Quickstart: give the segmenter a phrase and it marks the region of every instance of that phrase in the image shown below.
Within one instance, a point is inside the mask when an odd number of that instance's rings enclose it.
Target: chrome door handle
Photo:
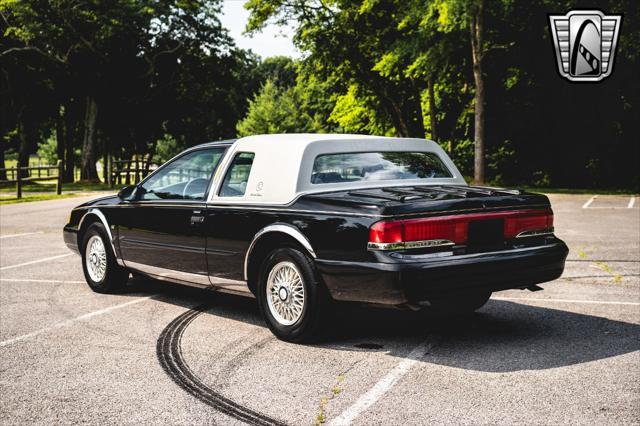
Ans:
[[[191,216],[190,220],[190,224],[193,225],[201,224],[204,222],[205,218],[204,216],[199,216]]]

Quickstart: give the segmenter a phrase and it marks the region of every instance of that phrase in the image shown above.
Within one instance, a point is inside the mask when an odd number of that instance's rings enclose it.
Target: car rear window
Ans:
[[[437,154],[429,152],[364,152],[360,153],[345,153],[325,154],[317,156],[314,162],[311,178],[311,184],[321,184],[362,181],[446,178],[452,178],[452,175]]]
[[[219,194],[222,197],[239,197],[245,194],[247,185],[255,154],[246,152],[236,154],[231,164],[223,181]]]

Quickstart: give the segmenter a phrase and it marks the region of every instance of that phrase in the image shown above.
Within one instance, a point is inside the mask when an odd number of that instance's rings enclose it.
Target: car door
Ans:
[[[234,207],[234,202],[245,198],[255,154],[251,152],[236,152],[230,161],[217,193],[212,199],[212,203],[207,211],[206,229],[207,239],[207,254],[209,273],[212,285],[217,288],[232,292],[244,292],[248,291],[244,278],[244,263],[246,250],[252,238],[261,226],[261,219],[255,214],[245,209]]]
[[[118,210],[117,225],[118,242],[124,263],[129,268],[163,278],[205,285],[209,284],[205,251],[206,241],[203,230],[206,213],[206,198],[212,176],[226,148],[222,147],[210,147],[190,151],[169,162],[139,185],[132,200],[123,202]]]

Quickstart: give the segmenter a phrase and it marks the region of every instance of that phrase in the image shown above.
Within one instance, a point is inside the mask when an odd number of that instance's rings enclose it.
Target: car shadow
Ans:
[[[548,369],[584,363],[634,352],[640,350],[640,325],[593,315],[577,313],[563,310],[504,301],[491,300],[485,307],[470,315],[456,317],[403,312],[360,312],[346,313],[337,339],[351,340],[357,335],[360,339],[379,344],[387,338],[426,336],[435,343],[422,361],[458,368],[488,372],[505,372]]]
[[[336,304],[325,332],[313,346],[330,350],[379,351],[404,358],[416,343],[426,338],[435,343],[420,361],[458,368],[488,372],[506,372],[548,369],[584,363],[630,353],[640,350],[640,325],[598,316],[512,302],[492,300],[478,312],[464,316],[448,316],[409,311],[364,307],[352,304]],[[199,306],[208,314],[232,319],[265,328],[255,300],[247,298],[154,281],[137,279],[130,283],[130,288],[137,292],[157,293],[154,299],[191,309]]]

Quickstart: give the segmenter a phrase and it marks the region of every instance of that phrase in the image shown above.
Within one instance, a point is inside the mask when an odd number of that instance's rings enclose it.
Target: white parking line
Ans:
[[[627,206],[627,208],[633,208],[636,199],[635,196],[632,196],[629,201],[629,202]]]
[[[36,231],[38,232],[33,232],[14,234],[4,235],[0,236],[0,239],[18,237],[32,235],[38,234],[42,234],[44,232],[42,231]]]
[[[594,200],[598,198],[598,195],[593,195],[587,202],[586,201],[582,207],[584,209],[588,208]]]
[[[364,394],[352,405],[346,409],[337,417],[330,422],[330,425],[349,425],[361,414],[376,402],[400,380],[425,354],[431,350],[434,344],[427,339],[417,346],[408,354],[406,358],[399,363],[390,371],[368,391]]]
[[[76,280],[77,281],[71,280],[63,280],[41,279],[24,279],[4,278],[0,278],[0,282],[18,282],[41,283],[52,283],[59,284],[57,283],[66,284],[84,284],[86,281]]]
[[[150,296],[130,301],[92,312],[57,323],[52,326],[37,330],[33,332],[19,336],[0,342],[0,347],[3,347],[11,345],[20,341],[34,337],[52,330],[64,327],[75,322],[84,320],[116,310],[122,308],[145,301],[157,295],[152,295]]]
[[[66,253],[68,254],[58,255],[36,260],[23,263],[19,264],[0,267],[0,271],[3,270],[11,269],[38,263],[44,262],[61,258],[73,255],[75,253]]]
[[[530,298],[508,297],[492,297],[491,300],[506,301],[516,301],[539,302],[566,303],[598,304],[617,305],[640,306],[640,303],[633,302],[611,301],[584,300],[574,299],[562,299]]]

